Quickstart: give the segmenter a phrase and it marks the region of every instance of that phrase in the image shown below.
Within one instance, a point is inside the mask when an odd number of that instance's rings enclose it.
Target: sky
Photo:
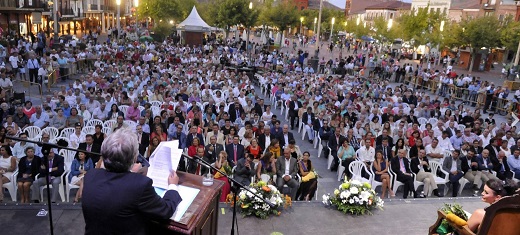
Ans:
[[[327,0],[331,3],[341,8],[342,9],[346,8],[345,7],[346,0]],[[402,0],[403,2],[407,2],[409,3],[413,0]]]

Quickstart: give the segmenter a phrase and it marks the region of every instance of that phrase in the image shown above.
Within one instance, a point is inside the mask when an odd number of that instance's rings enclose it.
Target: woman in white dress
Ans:
[[[0,149],[0,180],[2,184],[2,185],[6,183],[10,182],[10,178],[15,170],[16,170],[17,166],[16,158],[12,156],[11,150],[9,147],[5,146],[1,146]],[[0,190],[0,202],[3,202],[3,197],[4,197],[3,193],[4,189]],[[17,195],[11,195],[11,197],[15,196]]]
[[[71,146],[68,146],[74,148],[78,148],[79,144],[85,142],[86,138],[86,134],[81,131],[82,129],[80,125],[76,125],[75,128],[75,132],[69,136],[69,138]]]
[[[80,104],[79,109],[79,115],[83,117],[83,120],[87,121],[91,119],[92,115],[87,109],[85,104]]]
[[[263,121],[267,124],[271,119],[273,115],[272,111],[271,113],[271,108],[268,104],[268,107],[267,105],[264,113],[263,111],[262,117],[262,121]]]

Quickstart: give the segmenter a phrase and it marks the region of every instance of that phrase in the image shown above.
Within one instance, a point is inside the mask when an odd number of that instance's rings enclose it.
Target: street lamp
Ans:
[[[393,23],[393,19],[389,19],[388,21],[387,28],[389,31],[392,27]]]
[[[136,10],[135,15],[135,19],[137,26],[138,27],[139,27],[138,18],[137,9]],[[134,6],[136,9],[138,6],[139,4],[139,0],[134,0]]]
[[[316,34],[316,29],[317,17],[315,17],[314,20],[314,28],[313,33]]]
[[[302,26],[304,19],[303,15],[301,18],[300,16],[300,23],[301,21],[300,28],[300,34],[303,34],[303,26]]]
[[[335,21],[335,20],[334,16],[331,21],[331,30],[329,40],[332,42],[333,29]]]
[[[246,46],[246,50],[248,54],[249,59],[249,63],[251,63],[251,50],[249,48],[249,42],[250,30],[250,26],[248,25],[247,37]],[[252,10],[253,7],[253,3],[251,1],[249,4],[250,15]]]
[[[120,14],[120,10],[121,0],[116,0],[117,10],[117,25],[116,29],[119,33],[121,20]]]

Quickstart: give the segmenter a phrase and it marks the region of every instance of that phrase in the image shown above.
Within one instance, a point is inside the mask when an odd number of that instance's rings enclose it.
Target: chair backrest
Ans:
[[[103,121],[98,119],[90,119],[92,120],[88,120],[86,124],[86,126],[92,126],[96,127],[94,126],[99,125],[103,126]]]
[[[86,134],[94,134],[95,132],[95,127],[93,126],[86,126],[82,128],[82,132]]]
[[[163,102],[157,101],[150,101],[151,106],[154,107],[161,107],[162,103]]]
[[[113,132],[112,128],[108,127],[104,127],[102,130],[102,132],[108,136],[109,135]]]
[[[75,132],[75,128],[69,127],[70,128],[65,128],[61,131],[60,136],[60,137],[64,137],[69,138],[71,134],[73,134]]]
[[[112,129],[116,122],[116,120],[107,120],[103,123],[103,127],[107,127]]]
[[[29,139],[33,139],[41,135],[41,131],[42,132],[40,128],[36,126],[27,126],[23,131],[27,133]]]
[[[429,163],[431,170],[432,173],[435,174],[437,173],[439,169],[442,169],[441,164],[435,161],[429,161]]]
[[[136,131],[136,126],[139,125],[135,122],[131,120],[125,120],[124,123],[130,128],[134,131]]]
[[[65,149],[61,149],[58,154],[64,157],[64,162],[72,162],[75,156],[76,152],[76,151],[69,150]],[[69,168],[70,170],[70,167]]]
[[[365,164],[363,162],[359,161],[353,161],[349,166],[349,170],[352,174],[353,179],[361,180],[364,179],[362,175],[362,170],[365,166]]]
[[[433,126],[437,126],[436,125],[438,121],[438,119],[436,118],[431,118],[427,121]]]
[[[508,235],[519,234],[520,228],[520,223],[517,222],[520,221],[520,193],[513,196],[505,197],[496,202],[485,209],[486,212],[479,229],[478,234],[497,235]]]
[[[140,112],[140,113],[145,110],[145,107],[141,106],[138,106],[138,108]]]
[[[267,174],[261,174],[260,178],[261,178],[262,181],[267,182],[269,181],[271,177]]]
[[[153,116],[156,117],[154,116],[159,116],[161,111],[161,108],[156,106],[152,106],[151,108]]]
[[[121,105],[118,107],[121,112],[123,112],[124,115],[128,114],[127,113],[128,107],[130,106],[126,105]]]
[[[47,133],[49,136],[51,140],[58,137],[59,135],[59,130],[57,128],[53,127],[47,127],[43,129],[42,130],[42,134],[45,133]]]
[[[458,130],[462,132],[463,132],[466,127],[465,125],[461,124],[458,125]]]

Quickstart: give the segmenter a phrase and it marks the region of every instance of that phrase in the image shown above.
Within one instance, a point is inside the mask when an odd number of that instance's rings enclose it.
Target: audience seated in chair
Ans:
[[[25,152],[26,156],[20,159],[18,165],[19,173],[17,177],[18,192],[19,192],[21,199],[21,203],[30,203],[30,189],[36,176],[40,171],[41,162],[41,158],[34,155],[34,147],[26,147]]]
[[[229,182],[226,176],[221,174],[217,171],[214,176],[215,179],[219,180],[224,182],[224,187],[223,185],[222,190],[220,198],[220,202],[225,202],[228,194],[230,193],[231,189]],[[225,168],[228,164],[227,159],[227,153],[224,151],[220,151],[217,158],[217,161],[215,161],[215,167],[221,171],[225,173],[226,173]],[[214,139],[214,136],[210,137]]]
[[[277,187],[282,193],[284,185],[287,185],[291,190],[291,200],[295,200],[298,187],[299,187],[299,182],[295,179],[298,173],[298,169],[297,160],[291,157],[290,149],[286,148],[283,151],[283,157],[278,158],[276,163]]]
[[[57,154],[55,154],[53,150],[49,150],[47,158],[47,161],[43,160],[46,158],[42,158],[42,162],[39,168],[39,178],[34,181],[31,187],[31,197],[33,201],[38,202],[40,197],[40,187],[46,185],[46,178],[49,177],[49,185],[52,185],[51,198],[51,202],[56,202],[59,194],[60,186],[62,180],[61,177],[64,172],[64,158]]]
[[[5,146],[0,146],[0,182],[2,185],[10,182],[10,179],[14,172],[17,168],[16,157],[12,156],[11,150],[9,147]],[[4,197],[3,191],[4,192],[3,188],[0,188],[0,202],[2,202]],[[11,195],[12,199],[16,197],[16,195]]]
[[[451,157],[448,157],[444,158],[444,161],[442,166],[443,170],[449,173],[449,180],[452,186],[452,197],[456,197],[459,190],[460,185],[459,181],[464,175],[461,168],[461,160],[459,159],[460,151],[461,150],[454,150]]]
[[[78,202],[82,195],[83,185],[83,178],[87,172],[95,167],[91,158],[88,158],[86,154],[82,152],[77,152],[77,154],[71,165],[71,171],[68,177],[69,177],[69,183],[75,185],[79,186],[78,192],[77,192],[75,197],[74,202]]]
[[[302,200],[309,201],[313,198],[316,192],[317,186],[317,177],[314,173],[314,168],[312,165],[310,158],[310,154],[308,151],[304,151],[302,159],[298,161],[299,167],[299,173],[302,177],[302,181],[296,195],[297,200],[302,201]]]
[[[271,176],[276,174],[276,164],[277,160],[271,152],[266,152],[263,156],[258,162],[257,168],[256,171],[256,176],[258,180],[260,180],[262,174],[267,174]],[[268,183],[270,182],[265,182]]]
[[[395,157],[391,159],[391,168],[393,172],[397,175],[397,179],[395,180],[402,182],[404,185],[404,191],[403,198],[407,198],[410,191],[413,193],[414,198],[420,197],[419,196],[414,188],[414,184],[413,179],[409,165],[409,161],[406,157],[405,159],[406,153],[404,149],[400,149],[398,152],[398,157]],[[421,195],[420,198],[425,196]]]
[[[250,154],[247,154],[245,158],[241,158],[237,161],[236,168],[236,169],[233,176],[236,181],[244,185],[245,186],[249,186],[251,183],[251,179],[255,174],[255,170],[253,160],[254,157]],[[229,164],[229,159],[228,162]]]
[[[374,179],[375,181],[382,182],[382,193],[381,198],[385,198],[386,196],[386,192],[388,191],[390,197],[395,197],[395,193],[392,190],[390,175],[388,174],[388,170],[389,164],[388,160],[383,158],[383,154],[381,151],[377,151],[375,157],[375,159],[372,165],[372,170],[373,170],[375,174],[375,178]]]

